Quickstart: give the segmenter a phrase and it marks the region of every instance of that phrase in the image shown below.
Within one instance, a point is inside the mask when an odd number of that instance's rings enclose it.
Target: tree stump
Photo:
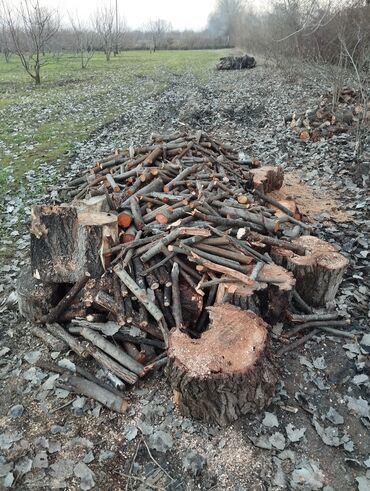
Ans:
[[[341,255],[333,245],[316,237],[310,236],[302,236],[292,241],[294,243],[303,246],[306,250],[306,255],[302,256],[298,255],[291,251],[275,247],[271,249],[272,256],[276,262],[292,272],[296,280],[296,289],[299,294],[309,305],[316,306],[324,306],[335,298],[337,292],[345,271],[349,263],[348,259]]]
[[[33,206],[32,213],[31,238],[31,262],[32,272],[35,278],[51,283],[74,283],[88,271],[92,277],[100,277],[106,268],[109,258],[104,258],[104,251],[118,242],[118,233],[117,216],[108,213],[94,212],[89,209],[81,211],[73,206],[42,206]]]
[[[284,174],[283,170],[281,166],[265,166],[250,170],[253,177],[253,187],[262,191],[266,194],[275,190],[278,190],[282,187],[284,179]]]
[[[270,403],[274,393],[276,383],[278,379],[276,367],[268,355],[267,344],[267,324],[253,312],[243,310],[233,305],[225,304],[209,307],[211,325],[198,339],[192,339],[184,333],[177,329],[170,332],[168,353],[169,362],[166,372],[173,391],[175,401],[183,415],[222,425],[226,425],[237,419],[240,415],[260,411]]]
[[[230,303],[239,307],[244,310],[251,310],[268,322],[273,323],[281,320],[285,317],[286,311],[290,304],[293,290],[295,286],[295,280],[293,274],[280,266],[270,264],[266,264],[258,274],[257,279],[253,284],[249,285],[238,283],[222,283],[219,285],[216,297],[216,303]]]
[[[30,266],[27,266],[20,274],[17,280],[17,285],[18,307],[21,315],[31,322],[35,322],[48,313],[52,307],[54,307],[63,296],[64,291],[59,284],[51,284],[40,281],[33,277]]]

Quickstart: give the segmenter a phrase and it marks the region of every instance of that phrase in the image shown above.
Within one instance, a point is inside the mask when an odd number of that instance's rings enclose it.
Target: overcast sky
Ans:
[[[118,0],[118,5],[119,15],[123,15],[129,27],[132,28],[140,27],[151,19],[156,19],[161,18],[170,21],[174,29],[194,29],[199,30],[206,26],[208,14],[213,10],[215,4],[215,0]],[[40,4],[46,6],[57,7],[65,19],[68,20],[68,12],[73,13],[77,11],[81,19],[86,18],[88,20],[97,7],[102,5],[105,0],[40,0]],[[16,3],[18,0],[14,0],[10,3]],[[114,6],[116,0],[112,0]]]

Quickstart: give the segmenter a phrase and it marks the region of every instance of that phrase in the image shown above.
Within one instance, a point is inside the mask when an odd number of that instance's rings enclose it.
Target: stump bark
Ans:
[[[218,288],[216,299],[216,303],[230,303],[239,307],[244,310],[251,310],[268,322],[273,323],[284,319],[287,310],[290,304],[295,283],[294,275],[281,266],[266,263],[258,274],[257,279],[253,284],[249,285],[238,283],[221,283]]]
[[[284,249],[273,247],[271,251],[272,256],[276,262],[292,272],[296,280],[296,289],[299,294],[309,305],[316,306],[324,306],[335,298],[337,292],[345,271],[349,263],[348,259],[339,253],[336,247],[329,243],[316,237],[310,236],[302,236],[292,242],[306,248],[306,254],[303,256],[298,255],[291,251]]]
[[[166,372],[173,391],[175,401],[183,415],[224,426],[234,421],[241,415],[260,411],[271,402],[278,378],[277,369],[268,353],[267,344],[267,324],[253,312],[243,310],[233,305],[225,304],[210,307],[210,327],[197,339],[192,339],[178,329],[171,331],[169,338],[169,362]]]
[[[32,272],[35,278],[51,283],[74,283],[87,272],[94,278],[101,276],[106,268],[109,258],[104,257],[104,251],[118,242],[118,233],[117,216],[108,213],[92,211],[88,209],[71,206],[42,206],[33,206],[32,213],[31,238],[31,262]]]
[[[31,322],[37,321],[49,312],[51,308],[55,306],[62,297],[63,293],[63,289],[61,292],[61,285],[55,284],[50,284],[37,279],[33,277],[30,266],[27,266],[18,277],[17,282],[18,307],[21,315]]]

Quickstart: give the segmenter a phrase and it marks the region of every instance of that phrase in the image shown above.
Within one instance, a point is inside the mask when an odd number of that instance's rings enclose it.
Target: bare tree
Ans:
[[[94,19],[94,25],[106,57],[106,60],[109,61],[112,53],[114,44],[116,37],[114,26],[115,20],[115,14],[114,10],[111,5],[105,5],[96,11]]]
[[[217,0],[216,7],[213,13],[208,17],[208,28],[213,32],[224,37],[226,46],[231,46],[235,40],[235,36],[240,17],[244,11],[244,3],[240,0]]]
[[[19,58],[23,67],[28,74],[37,84],[41,84],[41,68],[50,61],[50,56],[47,54],[49,42],[58,31],[60,26],[60,21],[58,12],[41,6],[38,0],[23,0],[19,8],[16,12],[10,8],[8,4],[3,3],[6,26],[15,51]]]
[[[167,38],[168,34],[172,31],[172,24],[166,20],[160,19],[150,20],[148,24],[145,27],[146,32],[148,32],[150,36],[151,50],[156,51],[156,49],[162,49],[166,47]]]
[[[11,46],[11,42],[10,35],[5,18],[5,13],[1,7],[1,4],[0,7],[0,49],[1,51],[4,55],[6,63],[10,62],[10,58],[12,53]]]
[[[94,34],[89,26],[84,26],[76,13],[73,17],[71,15],[69,16],[73,34],[74,44],[76,51],[79,55],[81,63],[81,68],[85,69],[92,58],[94,54]]]

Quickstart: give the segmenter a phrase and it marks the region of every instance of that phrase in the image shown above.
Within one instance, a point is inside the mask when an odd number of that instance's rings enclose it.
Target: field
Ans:
[[[289,73],[258,59],[256,69],[217,73],[214,62],[226,51],[204,51],[126,52],[108,62],[98,53],[85,71],[80,69],[78,58],[66,54],[44,68],[41,87],[33,85],[14,56],[9,64],[0,61],[0,200],[1,212],[0,257],[0,488],[27,489],[151,489],[189,491],[197,489],[230,490],[309,490],[320,489],[344,491],[369,489],[370,445],[368,435],[370,416],[369,400],[369,342],[360,346],[359,341],[368,328],[369,268],[369,231],[365,211],[370,204],[366,187],[366,163],[354,159],[356,142],[354,130],[317,141],[302,141],[283,118],[316,106],[322,95],[330,89],[317,71],[290,63]],[[117,147],[145,144],[152,133],[200,129],[232,145],[246,157],[255,158],[263,164],[282,165],[286,177],[281,195],[293,197],[305,220],[312,224],[312,233],[336,245],[351,261],[333,307],[353,320],[338,337],[322,333],[280,359],[281,377],[273,402],[266,412],[242,417],[228,428],[219,428],[181,416],[172,401],[172,394],[161,371],[154,372],[126,394],[130,401],[129,412],[120,416],[89,399],[57,388],[53,376],[32,365],[38,359],[81,361],[70,352],[52,352],[37,338],[17,310],[16,279],[28,263],[30,210],[32,204],[63,201],[63,190],[70,179]],[[283,322],[271,329],[273,347],[282,345]],[[99,368],[90,358],[81,364],[95,374]]]

